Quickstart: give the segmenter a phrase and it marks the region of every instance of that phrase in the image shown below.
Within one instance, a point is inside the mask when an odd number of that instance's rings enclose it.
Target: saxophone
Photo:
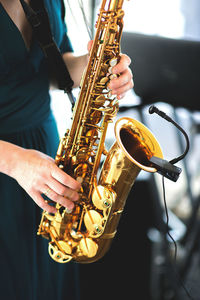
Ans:
[[[79,95],[73,110],[71,129],[66,131],[65,135],[60,142],[55,160],[56,164],[75,179],[82,182],[82,188],[80,192],[80,199],[75,204],[73,211],[69,212],[62,206],[56,204],[57,212],[53,215],[43,211],[38,233],[49,240],[49,254],[56,262],[63,263],[73,260],[82,263],[89,263],[99,260],[107,252],[116,233],[117,226],[129,192],[140,170],[144,170],[148,172],[158,171],[150,165],[149,159],[154,155],[162,158],[162,152],[158,143],[152,133],[141,122],[128,118],[122,118],[117,121],[114,128],[116,141],[108,152],[104,146],[108,124],[112,122],[118,111],[118,99],[112,95],[107,87],[108,82],[112,77],[110,70],[119,61],[121,35],[122,35],[124,10],[122,10],[123,0],[103,0],[96,25],[96,32],[87,67],[82,79]],[[99,171],[103,154],[106,158],[101,169]]]

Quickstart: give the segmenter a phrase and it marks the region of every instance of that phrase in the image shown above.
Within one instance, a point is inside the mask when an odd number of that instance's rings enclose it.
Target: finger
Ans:
[[[121,54],[120,60],[118,64],[112,68],[112,73],[115,74],[119,74],[123,72],[128,68],[131,63],[131,61],[130,57],[125,54]]]
[[[52,214],[56,213],[56,208],[48,204],[44,199],[38,191],[36,194],[35,192],[32,196],[33,199],[38,206],[45,211],[49,212],[47,213],[52,213]]]
[[[130,82],[131,83],[130,86],[132,89],[133,79],[132,81],[133,76],[131,71],[129,68],[125,70],[120,76],[116,78],[111,80],[108,86],[111,90],[114,90]]]
[[[43,194],[44,194],[51,200],[61,205],[62,206],[63,206],[69,210],[67,211],[72,211],[74,207],[74,203],[70,200],[65,197],[62,196],[57,194],[55,191],[50,188],[51,187],[46,186],[44,191]]]
[[[48,182],[48,187],[49,185],[50,189],[54,190],[57,194],[68,198],[69,199],[73,201],[77,201],[79,199],[79,195],[78,192],[67,187],[56,180],[52,178],[52,180]]]
[[[52,177],[65,186],[77,191],[80,190],[81,186],[81,184],[66,173],[60,169],[55,165],[52,169],[51,172]]]
[[[120,96],[118,95],[123,95],[133,87],[133,83],[129,82],[128,83],[122,86],[121,87],[114,90],[112,90],[112,94],[115,95]]]
[[[127,92],[120,94],[117,95],[117,99],[120,100],[125,97],[126,93]]]

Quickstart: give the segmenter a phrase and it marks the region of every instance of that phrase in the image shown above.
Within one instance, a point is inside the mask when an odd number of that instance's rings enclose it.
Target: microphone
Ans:
[[[165,119],[170,122],[174,121],[162,111],[159,110],[156,106],[152,105],[151,107],[150,105],[149,112],[151,114],[155,113],[157,114],[161,117]]]
[[[186,148],[183,154],[177,158],[174,159],[168,162],[168,161],[159,158],[154,156],[149,160],[152,164],[157,170],[157,172],[164,176],[173,181],[177,181],[178,178],[181,172],[181,169],[173,165],[185,157],[187,153],[189,150],[189,139],[186,132],[171,118],[165,113],[164,112],[159,110],[156,106],[152,105],[149,109],[149,113],[151,114],[155,113],[166,120],[171,123],[182,132],[186,140]]]

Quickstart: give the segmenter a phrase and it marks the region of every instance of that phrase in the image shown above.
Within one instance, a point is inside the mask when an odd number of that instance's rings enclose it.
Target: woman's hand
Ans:
[[[120,54],[120,59],[118,63],[113,67],[108,70],[112,74],[118,75],[113,79],[109,82],[108,87],[113,95],[117,95],[117,97],[119,100],[123,98],[128,90],[132,89],[134,85],[133,79],[133,75],[131,70],[129,67],[131,63],[131,61],[130,57],[125,54]],[[92,47],[93,40],[89,41],[87,46],[89,53]]]
[[[118,63],[111,69],[110,67],[109,71],[113,74],[119,75],[117,77],[113,79],[109,82],[108,86],[112,91],[112,95],[117,95],[118,99],[120,99],[124,97],[127,91],[133,88],[133,76],[130,68],[129,67],[131,63],[131,61],[130,57],[125,54],[120,54],[120,59]],[[74,82],[74,87],[78,87],[80,84],[81,78],[84,70],[87,65],[89,56],[88,55],[88,54],[80,56],[76,56],[75,57],[73,53],[64,53],[63,58],[68,68],[72,78]],[[90,52],[93,42],[93,40],[89,41],[87,46],[88,52]]]
[[[50,199],[56,202],[65,207],[71,212],[75,204],[73,202],[78,200],[79,196],[78,192],[81,187],[80,183],[79,183],[63,171],[57,166],[52,158],[40,152],[33,150],[24,150],[23,156],[18,164],[18,166],[15,170],[14,174],[17,181],[39,206],[50,213],[56,213],[56,208],[51,206],[43,199],[42,194],[44,194]]]
[[[78,200],[79,196],[78,192],[82,185],[79,183],[63,171],[57,166],[52,158],[36,150],[27,150],[9,143],[1,141],[0,144],[0,153],[6,153],[2,154],[3,160],[0,164],[0,171],[14,178],[19,184],[42,209],[50,213],[56,213],[56,208],[50,205],[43,199],[42,194],[46,194],[52,201],[56,202],[65,207],[70,211],[75,207],[73,202]]]
[[[127,91],[133,88],[134,85],[133,80],[133,76],[130,68],[129,67],[131,63],[131,59],[125,54],[121,54],[119,63],[112,67],[111,72],[113,74],[119,75],[119,76],[111,80],[109,84],[108,83],[108,88],[111,89],[113,95],[117,95],[117,97],[119,100],[124,97]]]

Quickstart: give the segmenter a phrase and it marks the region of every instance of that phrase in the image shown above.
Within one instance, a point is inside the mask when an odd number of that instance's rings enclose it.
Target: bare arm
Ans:
[[[71,76],[74,82],[74,87],[78,87],[80,83],[83,72],[87,64],[88,60],[88,55],[76,56],[75,57],[73,53],[65,53],[64,55],[63,53],[63,58],[67,66]]]

